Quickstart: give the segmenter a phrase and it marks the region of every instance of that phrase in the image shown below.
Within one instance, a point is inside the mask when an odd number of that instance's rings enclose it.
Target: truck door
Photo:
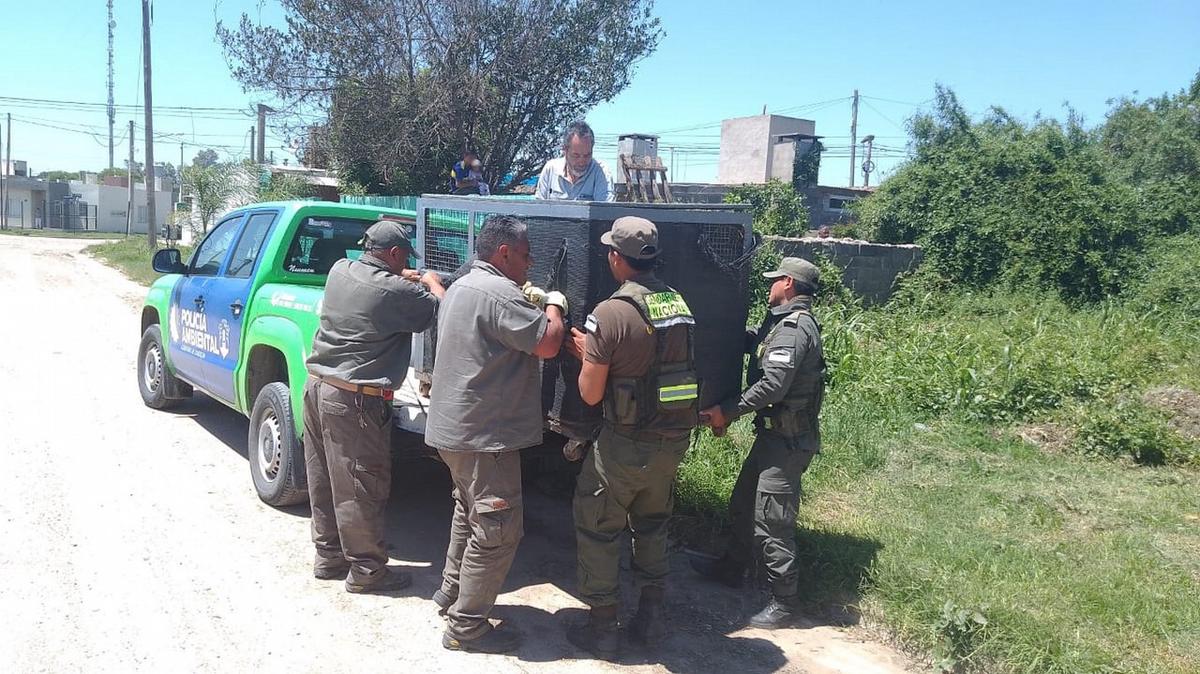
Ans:
[[[221,221],[211,230],[194,252],[186,273],[175,286],[170,306],[168,351],[174,368],[179,376],[198,387],[208,391],[205,365],[208,360],[215,357],[219,351],[217,321],[212,319],[207,295],[210,283],[220,270],[245,217],[245,213],[238,213]]]
[[[217,337],[217,351],[205,360],[205,375],[209,392],[231,404],[236,404],[236,383],[235,372],[241,356],[241,340],[244,330],[244,318],[261,249],[279,215],[279,210],[250,211],[230,256],[220,274],[211,278],[205,292],[208,319]],[[247,409],[254,401],[246,401]]]

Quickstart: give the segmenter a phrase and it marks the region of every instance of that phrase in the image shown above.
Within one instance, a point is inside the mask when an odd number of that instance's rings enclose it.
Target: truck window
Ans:
[[[191,261],[191,275],[209,276],[218,274],[221,263],[232,244],[234,237],[238,230],[238,225],[243,217],[241,213],[220,222],[210,233],[195,251]]]
[[[251,215],[235,248],[226,272],[227,276],[237,278],[249,278],[262,245],[276,216],[274,212],[258,213]]]
[[[361,241],[365,232],[376,221],[334,217],[308,217],[302,221],[288,249],[284,265],[286,271],[299,274],[326,275],[337,260],[347,257],[356,258],[362,251]],[[415,238],[415,227],[404,222],[410,232]]]

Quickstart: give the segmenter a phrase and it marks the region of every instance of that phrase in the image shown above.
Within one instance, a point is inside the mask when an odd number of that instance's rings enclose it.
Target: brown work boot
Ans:
[[[445,649],[465,652],[498,654],[510,652],[520,646],[522,640],[520,634],[514,630],[502,629],[495,627],[490,627],[485,633],[475,639],[462,639],[455,636],[448,630],[443,633],[442,644]]]
[[[345,587],[347,592],[358,594],[376,594],[393,592],[408,587],[412,582],[412,576],[398,567],[389,566],[383,568],[376,572],[365,582],[355,582],[352,576],[346,579]]]
[[[617,616],[618,609],[616,605],[591,607],[587,621],[568,627],[566,635],[570,643],[604,660],[615,661],[619,658],[620,646]]]
[[[628,633],[631,639],[648,647],[655,647],[666,637],[667,633],[662,615],[663,595],[663,587],[645,586],[641,590],[637,612],[631,620],[628,627]]]

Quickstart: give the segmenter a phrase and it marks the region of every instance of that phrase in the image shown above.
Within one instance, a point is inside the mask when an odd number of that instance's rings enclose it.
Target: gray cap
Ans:
[[[812,292],[818,290],[820,273],[818,268],[809,261],[796,257],[785,257],[781,261],[777,270],[763,273],[764,278],[773,279],[785,276],[789,276]]]
[[[361,242],[365,249],[389,249],[393,247],[398,247],[410,250],[413,255],[419,258],[420,256],[415,249],[407,230],[402,223],[393,220],[379,220],[368,228]]]
[[[601,235],[601,242],[615,249],[623,255],[635,259],[652,259],[657,257],[659,253],[657,228],[654,223],[647,219],[634,216],[624,216],[615,220],[610,230]]]

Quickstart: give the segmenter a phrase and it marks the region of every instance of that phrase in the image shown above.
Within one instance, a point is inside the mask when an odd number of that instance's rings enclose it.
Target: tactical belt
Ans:
[[[394,396],[394,390],[370,386],[350,383],[339,379],[324,376],[317,378],[322,382],[344,391],[369,396],[381,398],[388,401],[393,400]]]

